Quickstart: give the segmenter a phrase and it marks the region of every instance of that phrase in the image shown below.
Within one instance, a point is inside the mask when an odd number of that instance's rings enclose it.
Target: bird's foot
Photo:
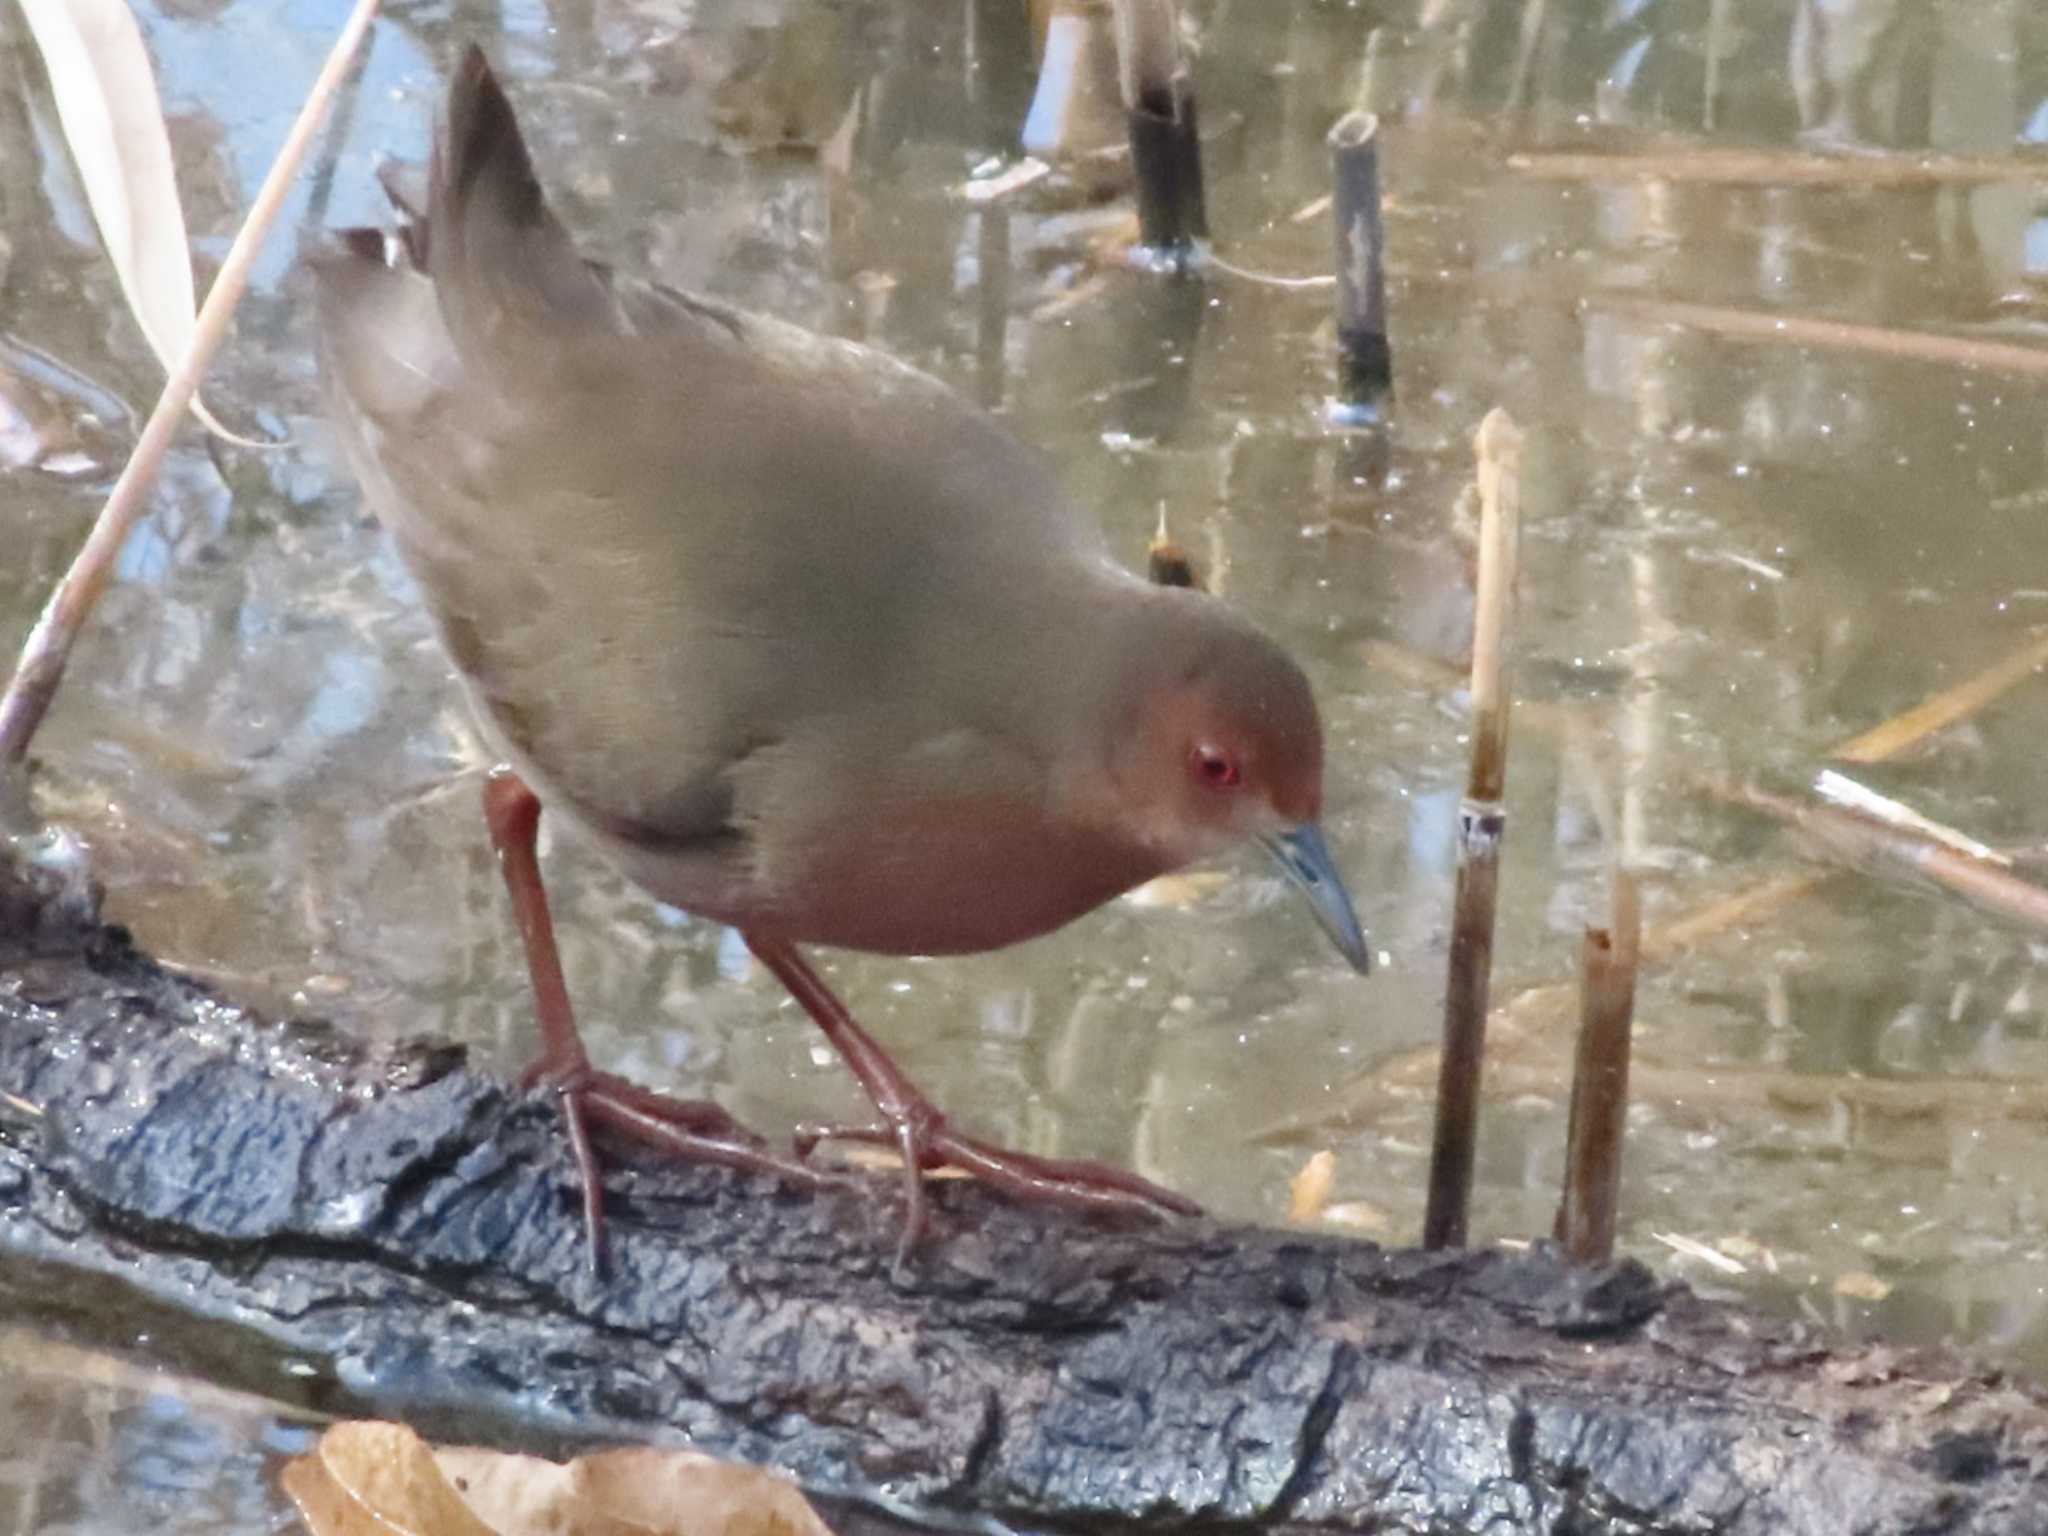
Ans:
[[[999,1147],[955,1130],[940,1111],[919,1097],[883,1126],[801,1126],[794,1135],[798,1154],[805,1157],[821,1142],[836,1139],[894,1148],[905,1166],[908,1211],[895,1263],[900,1274],[927,1227],[929,1220],[923,1172],[951,1167],[1019,1202],[1045,1204],[1094,1214],[1133,1215],[1156,1219],[1202,1215],[1199,1204],[1130,1172],[1092,1160],[1055,1159]]]
[[[556,1094],[579,1178],[589,1259],[593,1270],[602,1270],[604,1224],[602,1170],[590,1133],[593,1125],[679,1160],[710,1163],[748,1172],[766,1173],[805,1188],[841,1186],[845,1179],[806,1163],[799,1155],[777,1151],[712,1101],[676,1099],[580,1063],[563,1068],[543,1058],[522,1075],[523,1088],[547,1087]]]

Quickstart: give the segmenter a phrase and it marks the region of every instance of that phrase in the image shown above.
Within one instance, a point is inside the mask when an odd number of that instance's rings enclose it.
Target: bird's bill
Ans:
[[[1361,974],[1370,974],[1372,962],[1368,939],[1359,922],[1349,895],[1319,828],[1313,821],[1258,839],[1278,863],[1290,883],[1304,896],[1317,922],[1346,960]]]

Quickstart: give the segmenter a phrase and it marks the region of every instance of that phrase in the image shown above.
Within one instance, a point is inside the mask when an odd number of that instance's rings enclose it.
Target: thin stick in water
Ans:
[[[1337,391],[1327,408],[1330,419],[1341,426],[1367,425],[1378,421],[1393,380],[1386,311],[1384,256],[1384,227],[1378,159],[1378,120],[1367,112],[1351,112],[1337,122],[1327,138],[1333,157],[1333,212],[1336,258]]]
[[[1967,718],[2012,687],[2048,667],[2048,631],[2043,631],[2001,660],[1939,694],[1832,749],[1829,755],[1840,761],[1867,764],[1878,763],[1896,755],[1938,731]]]
[[[130,458],[77,557],[49,599],[28,638],[13,677],[0,701],[0,764],[20,762],[58,689],[73,645],[109,579],[120,550],[145,507],[147,494],[245,287],[250,270],[288,192],[307,149],[350,65],[377,9],[377,0],[357,0],[201,306],[189,348],[168,380]]]
[[[1917,153],[1819,153],[1803,151],[1706,147],[1687,139],[1662,152],[1622,153],[1571,151],[1529,151],[1509,155],[1506,164],[1512,169],[1537,180],[1576,182],[1652,181],[1728,186],[1913,187],[2048,182],[2048,157],[2040,154],[1975,156]]]
[[[1640,915],[1635,881],[1625,870],[1615,871],[1611,928],[1585,930],[1581,960],[1581,1025],[1577,1045],[1568,1122],[1565,1182],[1554,1233],[1575,1263],[1605,1264],[1613,1254],[1629,1084],[1632,1016],[1641,940]]]
[[[1978,338],[1914,331],[1791,314],[1628,295],[1595,293],[1587,295],[1587,305],[1647,323],[1677,325],[1728,340],[1762,341],[1983,369],[1988,372],[2025,377],[2048,377],[2048,349]]]
[[[1474,1165],[1501,842],[1506,823],[1502,799],[1511,701],[1503,680],[1503,646],[1509,601],[1515,584],[1522,433],[1507,413],[1497,408],[1484,419],[1475,438],[1481,506],[1472,680],[1473,738],[1467,793],[1460,807],[1457,879],[1449,959],[1443,1045],[1423,1242],[1429,1248],[1461,1246],[1465,1241]]]

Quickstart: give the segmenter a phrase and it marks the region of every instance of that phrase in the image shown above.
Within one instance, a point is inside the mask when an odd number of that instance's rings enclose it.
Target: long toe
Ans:
[[[557,1097],[577,1170],[590,1265],[596,1273],[603,1270],[605,1216],[602,1165],[589,1134],[593,1126],[669,1157],[769,1175],[806,1189],[849,1186],[847,1177],[809,1164],[793,1151],[779,1151],[735,1121],[723,1108],[709,1101],[680,1099],[648,1090],[611,1074],[586,1069],[554,1073],[543,1062],[527,1075],[548,1085]]]
[[[1125,1170],[1092,1160],[1052,1159],[997,1146],[957,1132],[943,1117],[935,1115],[910,1128],[886,1125],[800,1127],[796,1134],[797,1146],[805,1151],[825,1141],[856,1142],[900,1151],[907,1141],[916,1148],[920,1171],[952,1168],[1020,1202],[1044,1204],[1097,1214],[1141,1216],[1158,1219],[1203,1215],[1199,1203]]]

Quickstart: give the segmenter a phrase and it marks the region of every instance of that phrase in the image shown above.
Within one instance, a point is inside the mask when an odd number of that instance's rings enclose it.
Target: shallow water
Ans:
[[[1520,5],[1195,5],[1214,228],[1233,265],[1296,277],[1328,270],[1323,132],[1353,103],[1383,114],[1398,398],[1384,455],[1325,431],[1329,293],[1222,274],[1177,290],[1102,261],[1124,206],[974,212],[951,192],[1009,140],[1030,88],[1027,59],[997,55],[971,71],[963,10],[908,1],[640,4],[402,7],[378,26],[368,60],[265,262],[207,396],[232,423],[292,439],[266,455],[184,439],[38,746],[42,806],[93,841],[114,910],[156,951],[270,1007],[326,1013],[361,1031],[443,1030],[513,1067],[533,1045],[524,979],[476,809],[480,751],[404,574],[337,465],[315,406],[301,247],[310,227],[376,220],[375,157],[422,152],[439,68],[469,34],[494,39],[561,211],[594,252],[810,325],[876,340],[980,396],[1053,454],[1135,563],[1158,517],[1309,665],[1329,722],[1329,831],[1385,965],[1355,979],[1253,855],[1187,904],[1123,904],[997,956],[926,962],[828,955],[828,974],[937,1101],[979,1131],[1038,1150],[1121,1160],[1238,1218],[1278,1219],[1292,1171],[1328,1146],[1352,1225],[1388,1242],[1417,1234],[1429,1112],[1408,1057],[1437,1033],[1466,715],[1428,663],[1461,665],[1471,594],[1458,502],[1479,417],[1503,404],[1529,434],[1509,825],[1495,981],[1504,1061],[1481,1147],[1475,1238],[1546,1233],[1557,1198],[1570,1001],[1557,993],[1617,856],[1639,872],[1653,926],[1809,864],[1769,823],[1700,793],[1703,775],[1751,776],[1796,791],[1836,744],[1993,664],[2048,621],[2048,500],[2038,379],[1871,354],[1709,337],[1644,304],[1678,300],[2029,342],[2044,327],[2048,193],[2024,179],[1896,188],[1544,179],[1506,164],[1510,148],[1686,150],[1705,144],[2000,153],[2048,138],[2048,26],[2019,0],[1754,6],[1717,33],[1710,4],[1555,5],[1526,49]],[[1622,1243],[1663,1268],[1860,1331],[1964,1340],[2013,1365],[2048,1371],[2043,940],[1940,894],[1844,872],[1671,955],[1643,980]],[[11,11],[0,96],[5,371],[46,445],[45,467],[7,471],[0,639],[11,650],[93,514],[158,383],[52,136],[48,96]],[[646,1083],[715,1095],[762,1130],[860,1109],[813,1029],[715,928],[657,908],[566,841],[547,854],[570,979],[599,1058]],[[341,18],[339,3],[145,5],[195,234],[210,270]],[[1863,779],[1994,846],[2038,846],[2048,692],[2036,676]],[[85,1452],[0,1481],[0,1527],[114,1529],[170,1461]],[[184,1510],[211,1529],[260,1525],[261,1423],[197,1401],[184,1412],[246,1454],[207,1457],[222,1483]],[[90,1414],[42,1378],[0,1398],[0,1425]],[[860,127],[843,177],[816,157],[861,90]],[[1657,1233],[1718,1245],[1740,1276],[1674,1255]],[[1886,1108],[1856,1090],[1867,1077],[1899,1086]]]

